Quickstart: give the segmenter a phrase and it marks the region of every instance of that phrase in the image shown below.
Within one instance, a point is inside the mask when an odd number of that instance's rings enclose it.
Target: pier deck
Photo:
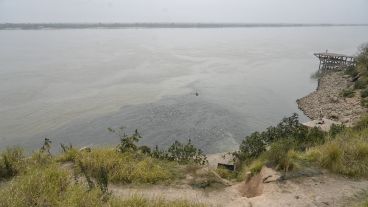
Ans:
[[[343,54],[331,53],[325,52],[323,53],[314,53],[314,54],[320,61],[319,69],[326,70],[337,70],[346,68],[350,66],[355,66],[355,60],[353,56],[348,56]]]

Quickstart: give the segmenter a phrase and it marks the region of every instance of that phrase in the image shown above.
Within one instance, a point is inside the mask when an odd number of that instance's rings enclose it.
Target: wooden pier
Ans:
[[[329,53],[327,51],[323,53],[314,53],[315,56],[319,58],[320,62],[319,69],[326,70],[341,70],[351,66],[355,66],[356,63],[354,57],[352,56],[348,56],[343,54]]]

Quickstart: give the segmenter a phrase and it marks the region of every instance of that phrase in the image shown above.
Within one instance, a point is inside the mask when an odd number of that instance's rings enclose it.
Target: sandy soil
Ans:
[[[317,206],[315,207],[334,206],[338,207],[347,205],[348,200],[363,191],[368,189],[368,180],[351,180],[343,177],[330,174],[325,172],[319,175],[308,177],[301,177],[282,181],[278,181],[262,184],[263,195],[250,198],[242,196],[242,192],[246,186],[245,182],[240,182],[228,187],[222,189],[208,190],[194,189],[188,185],[172,186],[153,185],[151,186],[129,186],[131,187],[111,185],[110,188],[115,196],[126,197],[135,194],[150,198],[155,198],[159,197],[171,200],[184,199],[208,204],[212,206],[247,207],[283,207],[287,206],[298,207]]]

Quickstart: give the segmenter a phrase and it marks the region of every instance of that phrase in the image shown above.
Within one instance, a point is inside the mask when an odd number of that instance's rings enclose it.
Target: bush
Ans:
[[[355,91],[353,89],[347,88],[349,89],[343,89],[340,95],[343,97],[347,98],[351,98],[355,96]]]
[[[181,164],[185,164],[194,163],[203,165],[207,163],[207,158],[201,149],[196,148],[191,142],[190,138],[187,144],[183,144],[178,141],[176,141],[171,145],[167,151],[158,149],[158,145],[153,151],[147,146],[142,146],[138,147],[137,144],[142,137],[138,132],[138,130],[135,130],[134,134],[130,135],[126,135],[123,131],[122,127],[116,130],[108,128],[109,131],[119,136],[121,143],[117,146],[117,150],[122,153],[127,152],[136,152],[138,151],[144,154],[149,155],[157,159],[175,161]]]
[[[208,163],[206,155],[204,154],[202,150],[197,148],[192,144],[190,139],[189,139],[187,144],[183,144],[178,141],[176,141],[171,145],[167,151],[163,150],[159,150],[158,146],[156,145],[155,149],[152,151],[151,155],[153,158],[178,162],[180,164],[195,164],[204,165]]]
[[[351,66],[350,66],[345,70],[345,74],[352,76],[350,77],[355,77],[359,74],[356,68],[357,67]]]
[[[117,149],[118,151],[123,153],[126,152],[133,152],[138,150],[137,144],[141,138],[142,138],[137,129],[135,131],[132,135],[128,135],[124,132],[124,128],[122,127],[121,127],[117,129],[108,128],[108,130],[112,133],[116,134],[120,139],[120,143],[117,147]]]
[[[332,124],[330,128],[329,133],[328,133],[331,138],[335,138],[338,134],[343,132],[346,128],[343,124]]]
[[[197,164],[203,165],[207,163],[207,158],[205,154],[203,153],[201,149],[198,149],[191,144],[191,140],[189,139],[188,143],[186,144],[185,145],[177,141],[176,141],[169,147],[168,152],[168,156],[169,160],[177,161],[178,163],[183,164],[187,164],[191,162],[193,162]]]
[[[366,108],[368,108],[368,98],[362,98],[361,101],[361,105]]]
[[[360,78],[356,81],[355,81],[354,85],[354,89],[363,89],[367,88],[368,84],[368,80],[366,78],[362,77]]]
[[[269,146],[273,143],[286,138],[293,140],[293,142],[298,143],[294,146],[296,146],[298,150],[303,150],[307,148],[324,142],[324,138],[325,134],[317,128],[309,129],[303,125],[298,121],[298,115],[294,113],[291,117],[285,118],[275,127],[268,127],[265,131],[261,132],[255,132],[245,138],[240,145],[239,151],[233,153],[233,155],[237,161],[238,165],[244,161],[251,161],[259,157],[262,153],[266,151],[267,146]]]
[[[368,97],[368,88],[367,88],[361,91],[361,97],[364,98]]]

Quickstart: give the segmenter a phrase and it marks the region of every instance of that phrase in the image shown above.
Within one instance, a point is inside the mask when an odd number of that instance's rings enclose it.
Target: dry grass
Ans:
[[[129,198],[121,199],[111,196],[104,196],[103,192],[98,188],[88,189],[87,185],[80,183],[75,183],[68,171],[61,169],[54,161],[46,166],[31,167],[25,174],[16,177],[1,187],[0,192],[0,207],[27,207],[32,206],[39,207],[43,206],[56,207],[102,207],[107,206],[116,207],[120,206],[139,207],[199,207],[206,206],[203,204],[192,203],[184,200],[174,201],[166,201],[162,199],[148,199],[137,196],[133,196]]]
[[[328,141],[324,144],[310,149],[306,154],[309,159],[313,161],[317,161],[321,166],[326,168],[336,173],[346,175],[352,177],[368,177],[368,129],[356,130],[348,129],[341,133],[334,139]]]
[[[147,199],[141,196],[137,195],[135,195],[128,199],[112,199],[110,202],[110,206],[113,207],[120,207],[124,206],[131,207],[204,207],[207,206],[203,204],[190,202],[185,200],[167,201],[163,199],[159,198],[155,199]]]
[[[93,149],[92,152],[83,152],[76,158],[76,162],[80,162],[91,176],[96,178],[100,169],[103,168],[107,171],[109,181],[115,183],[148,183],[169,182],[181,176],[178,170],[178,165],[174,162],[160,160],[138,153],[132,153],[128,152],[124,153],[120,153],[113,149]]]

